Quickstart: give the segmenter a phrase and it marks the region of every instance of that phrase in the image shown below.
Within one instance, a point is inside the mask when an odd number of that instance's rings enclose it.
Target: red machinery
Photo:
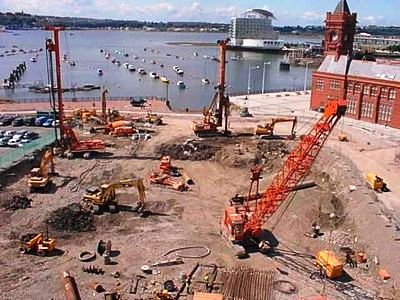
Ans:
[[[336,100],[330,102],[326,107],[323,115],[320,119],[306,135],[302,137],[300,144],[290,153],[283,166],[266,190],[263,195],[258,195],[258,184],[260,177],[261,167],[256,167],[252,169],[252,174],[250,190],[248,197],[236,197],[232,199],[230,206],[226,208],[221,222],[223,235],[232,243],[238,257],[246,256],[246,251],[243,246],[247,241],[256,241],[261,237],[263,223],[277,211],[281,203],[287,198],[291,191],[299,182],[305,178],[322,147],[339,120],[345,113],[347,107],[345,100]],[[256,195],[252,194],[254,184],[256,184]],[[259,245],[262,251],[265,245],[261,242]]]
[[[163,156],[161,159],[159,170],[155,171],[153,171],[150,175],[149,181],[153,184],[157,184],[167,186],[179,191],[184,191],[188,189],[187,185],[185,183],[172,179],[171,174],[173,174],[173,168],[171,164],[171,158],[168,156]]]
[[[219,83],[216,88],[216,92],[212,101],[208,108],[203,111],[204,116],[202,122],[199,123],[195,121],[192,123],[191,127],[194,132],[197,136],[215,135],[218,131],[218,127],[222,127],[224,116],[225,118],[224,131],[226,135],[228,132],[229,99],[229,98],[225,93],[225,72],[226,56],[227,46],[229,42],[229,38],[225,40],[220,40],[217,42],[219,46],[220,50],[219,75]]]
[[[61,64],[60,61],[59,32],[64,30],[64,27],[46,26],[46,30],[53,32],[54,37],[54,41],[50,39],[46,39],[46,50],[48,51],[49,77],[51,80],[51,86],[52,92],[54,91],[53,78],[53,63],[52,59],[53,51],[55,56],[56,70],[57,92],[60,127],[60,137],[62,152],[68,149],[67,156],[68,158],[72,158],[76,154],[83,153],[84,158],[89,158],[91,153],[103,150],[105,149],[105,142],[99,139],[95,140],[87,140],[83,141],[79,140],[72,128],[64,124],[64,106],[62,96]],[[55,103],[53,105],[55,109]]]

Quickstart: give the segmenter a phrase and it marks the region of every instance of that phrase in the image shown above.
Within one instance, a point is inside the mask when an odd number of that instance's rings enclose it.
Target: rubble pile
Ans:
[[[8,199],[7,199],[3,202],[2,207],[6,209],[6,210],[10,210],[14,211],[20,209],[25,209],[31,207],[31,205],[32,199],[28,198],[29,197],[16,195]]]
[[[269,156],[271,155],[284,157],[283,156],[289,153],[286,143],[285,143],[281,141],[259,141],[257,144],[257,148],[263,155],[267,155]]]
[[[59,231],[72,232],[82,232],[91,231],[95,230],[94,220],[94,216],[90,211],[86,210],[80,205],[76,203],[74,203],[67,206],[58,209],[50,213],[49,217],[44,221],[55,230]]]
[[[180,160],[186,160],[197,161],[208,160],[214,157],[217,150],[217,148],[213,146],[198,142],[189,142],[191,143],[175,144],[163,144],[157,149],[157,153],[163,156],[168,155],[173,159]]]

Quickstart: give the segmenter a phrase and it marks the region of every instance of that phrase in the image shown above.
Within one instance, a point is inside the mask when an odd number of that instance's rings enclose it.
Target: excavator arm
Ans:
[[[288,122],[292,122],[292,124],[291,135],[295,135],[295,129],[297,125],[297,117],[291,117],[289,118],[275,118],[270,121],[265,123],[262,125],[258,125],[255,131],[256,136],[257,135],[273,135],[274,133],[274,128],[276,124],[281,123]]]

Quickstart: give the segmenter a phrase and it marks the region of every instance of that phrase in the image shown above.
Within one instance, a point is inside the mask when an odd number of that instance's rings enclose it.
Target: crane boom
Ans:
[[[307,174],[316,158],[330,134],[339,120],[345,113],[347,107],[345,100],[333,100],[326,107],[323,115],[306,135],[302,137],[301,141],[297,147],[290,153],[281,169],[261,197],[255,197],[255,202],[251,195],[251,188],[247,202],[240,205],[234,204],[226,208],[221,224],[224,229],[224,234],[234,243],[239,243],[261,235],[264,222],[277,211],[282,202],[286,200],[291,191]],[[259,179],[260,173],[260,169],[254,169],[252,180],[252,184]]]

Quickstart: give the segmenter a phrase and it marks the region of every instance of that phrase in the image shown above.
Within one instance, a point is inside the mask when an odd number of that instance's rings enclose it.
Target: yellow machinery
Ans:
[[[42,191],[46,191],[50,189],[52,183],[51,179],[51,175],[55,174],[54,166],[53,153],[52,149],[48,149],[43,156],[41,160],[39,168],[33,168],[30,172],[28,181],[28,185],[30,189],[30,192]],[[48,171],[50,167],[50,172]]]
[[[54,250],[56,244],[55,239],[51,238],[49,238],[48,234],[44,235],[43,233],[38,233],[40,234],[32,235],[27,241],[23,241],[19,251],[22,253],[34,253],[40,256],[44,256]]]
[[[332,279],[339,277],[343,274],[343,263],[340,258],[339,259],[333,251],[325,250],[323,250],[318,252],[315,258],[315,262],[318,267],[326,274],[327,278]]]
[[[83,201],[90,205],[94,212],[98,214],[102,213],[104,210],[108,210],[109,212],[114,213],[118,211],[118,201],[116,201],[116,189],[126,187],[136,187],[139,193],[139,200],[136,205],[132,207],[132,210],[141,213],[143,213],[145,209],[145,188],[142,179],[126,179],[114,183],[108,184],[102,184],[100,188],[91,188],[87,189],[87,193],[83,197]]]
[[[145,122],[148,123],[157,125],[161,125],[163,124],[162,117],[159,115],[154,113],[150,113],[149,111],[145,117]]]
[[[76,119],[77,118],[81,119],[83,123],[87,123],[91,118],[92,116],[96,116],[97,114],[96,110],[94,109],[91,110],[87,109],[74,109],[73,111],[73,115]]]
[[[274,133],[274,128],[277,123],[289,122],[293,123],[291,131],[291,136],[294,137],[296,133],[295,130],[297,123],[297,117],[289,117],[287,118],[275,118],[269,121],[262,125],[258,125],[255,129],[255,135],[260,136],[266,135],[267,136],[272,136]]]
[[[387,192],[389,191],[386,184],[383,179],[374,173],[370,172],[365,177],[366,182],[368,186],[372,189],[376,191]]]
[[[347,135],[345,134],[339,134],[338,136],[338,140],[342,142],[348,142],[349,140]]]

